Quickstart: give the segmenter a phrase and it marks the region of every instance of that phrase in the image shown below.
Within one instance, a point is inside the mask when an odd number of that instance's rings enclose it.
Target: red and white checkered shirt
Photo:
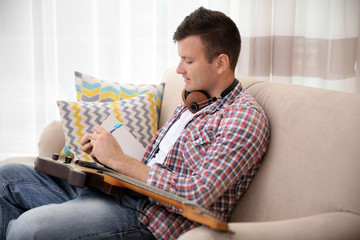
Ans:
[[[239,199],[248,187],[260,165],[262,157],[266,151],[270,133],[268,120],[263,110],[247,91],[239,83],[232,91],[223,98],[214,103],[205,110],[196,115],[188,124],[167,155],[162,165],[156,164],[152,166],[146,183],[176,195],[193,201],[212,212],[218,215],[224,220],[228,220]],[[183,217],[180,210],[170,206],[165,207],[153,200],[143,211],[139,218],[158,239],[175,239],[181,234],[200,225]],[[187,108],[182,104],[177,107],[173,116],[157,133],[148,148],[142,161],[145,163],[157,153],[159,144],[168,130]]]

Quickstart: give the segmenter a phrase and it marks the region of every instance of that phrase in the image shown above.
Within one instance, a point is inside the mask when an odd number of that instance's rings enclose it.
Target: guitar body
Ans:
[[[114,186],[104,181],[104,175],[102,174],[104,170],[86,167],[84,167],[78,164],[70,163],[66,163],[60,160],[54,160],[49,158],[43,157],[38,157],[35,161],[35,170],[45,173],[51,176],[66,180],[70,185],[83,188],[85,186],[93,187],[99,189],[108,194],[113,195],[121,195],[125,192],[124,188]]]
[[[215,230],[222,231],[228,231],[228,227],[227,223],[218,219],[215,215],[204,208],[193,202],[175,195],[169,193],[163,190],[146,184],[142,182],[95,163],[91,163],[79,161],[75,161],[75,163],[64,162],[61,160],[54,160],[50,158],[42,157],[37,157],[35,161],[35,170],[49,175],[55,177],[66,180],[71,186],[82,187],[87,186],[99,189],[108,194],[115,195],[121,195],[125,193],[133,195],[145,195],[164,205],[171,205],[183,211],[182,215],[190,220],[203,224]]]

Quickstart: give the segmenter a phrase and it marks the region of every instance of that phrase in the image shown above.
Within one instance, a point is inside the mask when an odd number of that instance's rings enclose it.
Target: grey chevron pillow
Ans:
[[[111,114],[112,114],[129,129],[130,133],[145,147],[150,143],[157,130],[157,124],[158,116],[156,106],[156,99],[153,93],[149,92],[132,98],[122,100],[118,102],[89,102],[57,101],[62,121],[62,125],[65,136],[66,149],[70,151],[72,156],[79,160],[88,161],[92,161],[91,157],[81,150],[80,140],[83,136],[83,135],[92,131],[93,126],[99,125]]]

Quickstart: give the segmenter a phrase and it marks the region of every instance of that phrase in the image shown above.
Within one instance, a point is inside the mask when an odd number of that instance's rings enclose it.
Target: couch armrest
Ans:
[[[41,156],[45,156],[50,157],[54,153],[60,153],[65,143],[65,138],[60,120],[55,120],[45,127],[41,134],[39,139],[38,146],[39,155]]]
[[[274,239],[278,240],[299,239],[303,240],[312,239],[322,239],[326,240],[335,239],[360,239],[360,216],[352,213],[342,212],[336,212],[334,213],[330,213],[294,219],[278,221],[264,222],[236,223],[229,223],[230,230],[234,232],[233,234],[217,232],[205,227],[201,227],[191,230],[180,236],[179,240],[192,240],[229,239],[233,240],[238,239],[256,240],[265,239],[270,240]]]
[[[17,157],[11,157],[4,159],[6,160],[0,161],[0,166],[9,163],[17,163],[33,165],[35,161],[36,158],[32,156],[21,156]]]

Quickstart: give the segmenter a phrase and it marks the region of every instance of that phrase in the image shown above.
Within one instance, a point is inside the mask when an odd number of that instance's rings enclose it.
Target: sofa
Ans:
[[[267,152],[262,161],[261,167],[247,191],[240,200],[229,222],[230,232],[218,232],[203,226],[192,230],[180,236],[180,240],[237,239],[360,239],[360,95],[280,83],[266,82],[247,77],[237,76],[244,87],[248,90],[264,109],[270,121],[271,132],[270,141]],[[180,75],[176,74],[175,69],[171,68],[165,74],[163,79],[165,83],[159,121],[161,127],[171,115],[176,106],[181,102],[181,93],[184,83]],[[60,152],[64,144],[64,136],[60,120],[54,120],[43,130],[38,145],[39,155],[50,156],[56,152]],[[32,164],[35,157],[20,157],[4,160],[1,164],[8,162],[18,162]]]

